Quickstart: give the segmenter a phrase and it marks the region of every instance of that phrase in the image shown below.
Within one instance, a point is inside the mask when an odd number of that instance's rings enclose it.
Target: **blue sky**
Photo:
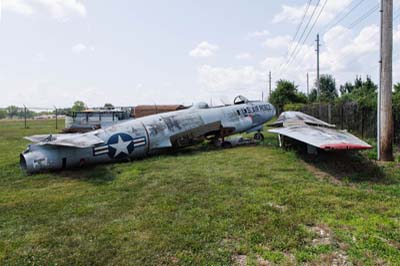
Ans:
[[[306,6],[307,0],[268,1],[254,0],[185,1],[181,0],[160,1],[50,0],[1,0],[0,43],[0,107],[12,104],[36,107],[69,106],[76,100],[83,100],[90,106],[102,105],[107,102],[122,106],[148,103],[179,103],[190,104],[196,101],[231,101],[235,95],[242,94],[254,99],[261,97],[262,91],[266,91],[266,73],[272,69],[274,83],[279,77],[295,81],[301,91],[306,91],[306,72],[310,72],[311,81],[315,78],[315,33],[321,31],[321,67],[323,73],[333,74],[339,84],[353,79],[355,75],[372,74],[376,80],[378,47],[378,11],[352,29],[349,25],[379,2],[375,0],[365,0],[357,11],[337,25],[331,24],[360,0],[329,0],[316,26],[295,61],[285,69],[281,67],[287,60],[287,52],[297,44],[293,39],[294,33]],[[399,19],[395,23],[395,45],[399,45],[400,33],[397,26]],[[395,69],[395,80],[399,79],[397,59]],[[313,0],[312,6],[319,1]]]

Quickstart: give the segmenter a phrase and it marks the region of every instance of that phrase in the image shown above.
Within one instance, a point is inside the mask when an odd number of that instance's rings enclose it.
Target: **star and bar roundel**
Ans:
[[[109,157],[113,159],[120,159],[125,158],[133,152],[135,148],[141,147],[146,145],[146,137],[133,138],[129,135],[124,133],[118,133],[111,136],[108,140],[106,144],[99,146],[93,148],[93,156],[98,156],[108,154]]]

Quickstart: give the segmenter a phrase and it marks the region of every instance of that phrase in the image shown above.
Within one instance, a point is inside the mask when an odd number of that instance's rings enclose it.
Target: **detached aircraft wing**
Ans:
[[[332,125],[308,115],[298,112],[284,112],[272,126],[278,126],[278,128],[269,130],[269,132],[278,134],[307,144],[323,150],[354,150],[371,149],[372,147],[368,144],[355,136],[343,130],[337,130],[334,125]]]
[[[67,147],[84,148],[88,148],[93,147],[98,144],[102,144],[105,142],[94,134],[92,133],[86,134],[68,134],[46,135],[37,135],[26,137],[24,138],[34,143],[38,143],[39,145],[62,146]]]

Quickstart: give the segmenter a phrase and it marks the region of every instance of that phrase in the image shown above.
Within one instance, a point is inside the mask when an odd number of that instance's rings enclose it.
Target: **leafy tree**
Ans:
[[[0,109],[0,119],[5,119],[7,117],[7,113],[6,110],[2,109]]]
[[[361,76],[357,76],[355,80],[354,86],[355,88],[359,88],[362,87],[363,83]]]
[[[377,99],[377,86],[368,75],[364,82],[361,77],[357,76],[354,82],[354,84],[347,82],[345,85],[341,86],[341,92],[342,94],[340,100],[341,102],[356,101],[361,107],[366,108],[375,108]]]
[[[292,82],[285,80],[279,80],[277,83],[276,88],[272,93],[270,98],[270,102],[277,108],[278,113],[282,111],[283,111],[283,109],[284,105],[294,103],[305,103],[307,102],[307,98],[305,94],[300,92],[297,90],[297,86]]]
[[[311,104],[312,103],[317,101],[317,91],[316,89],[312,89],[309,95],[308,96],[308,100]]]
[[[105,109],[110,110],[114,109],[114,105],[110,103],[105,103],[104,106]]]
[[[320,101],[325,102],[331,102],[335,100],[338,96],[338,93],[336,87],[336,82],[332,75],[321,75],[320,80]]]
[[[392,101],[393,103],[393,107],[395,112],[399,112],[400,110],[400,83],[398,83],[394,85],[394,89]]]
[[[19,117],[21,112],[21,108],[20,108],[16,106],[12,105],[7,107],[6,108],[6,112],[8,117],[12,118],[15,117]]]
[[[71,109],[72,112],[80,112],[86,109],[87,108],[85,103],[82,101],[75,101],[74,104]]]
[[[359,106],[366,107],[375,108],[377,103],[377,86],[368,75],[366,79],[367,80],[363,81],[362,82],[361,78],[357,78],[355,82],[355,88],[350,95],[351,95],[351,99],[356,101],[361,105]]]
[[[345,84],[340,86],[340,92],[341,96],[346,95],[344,94],[349,94],[354,90],[355,86],[350,82],[346,82]]]

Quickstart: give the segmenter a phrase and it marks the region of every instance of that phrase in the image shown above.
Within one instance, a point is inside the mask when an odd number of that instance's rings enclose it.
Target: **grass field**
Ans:
[[[21,138],[26,135],[54,132],[54,121],[29,122],[30,129],[23,129],[23,123],[3,121],[0,126],[0,265],[246,265],[302,265],[400,265],[400,167],[396,164],[377,165],[361,156],[327,155],[317,158],[303,157],[294,152],[278,149],[275,136],[267,135],[264,144],[223,150],[209,148],[205,145],[183,151],[178,154],[158,156],[130,163],[102,165],[86,169],[28,176],[19,169],[19,154],[28,144]]]

